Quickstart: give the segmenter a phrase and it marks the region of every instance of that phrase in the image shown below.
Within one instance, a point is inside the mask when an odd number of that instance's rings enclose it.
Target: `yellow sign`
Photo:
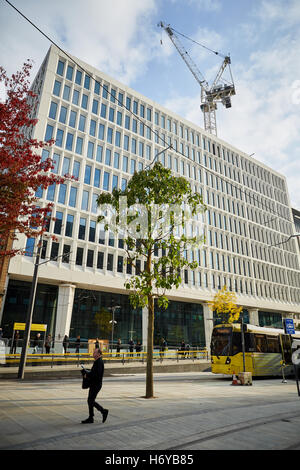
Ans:
[[[45,324],[32,324],[31,327],[31,331],[46,331],[47,329],[47,325]],[[25,330],[25,323],[14,323],[14,330]]]

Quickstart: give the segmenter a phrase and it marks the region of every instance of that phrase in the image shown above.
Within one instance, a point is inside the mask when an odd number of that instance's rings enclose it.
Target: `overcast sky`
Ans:
[[[300,149],[300,0],[80,0],[12,0],[10,1],[65,50],[198,125],[203,126],[203,116],[200,110],[200,87],[163,30],[156,25],[161,20],[187,36],[215,50],[231,56],[233,75],[237,93],[232,99],[232,109],[226,109],[220,104],[217,114],[218,136],[248,154],[255,153],[254,157],[287,177],[291,202],[293,207],[300,209],[300,161],[298,157]],[[0,63],[10,74],[18,70],[27,58],[33,59],[35,64],[33,77],[51,44],[4,1],[0,0]],[[222,59],[189,41],[182,40],[184,45],[197,65],[209,82],[213,79]]]

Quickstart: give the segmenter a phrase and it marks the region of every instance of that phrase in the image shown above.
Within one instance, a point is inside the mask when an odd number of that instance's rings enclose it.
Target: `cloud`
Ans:
[[[211,12],[216,11],[220,11],[222,8],[222,4],[220,0],[185,0],[185,4],[186,4],[191,7],[197,8],[201,11],[207,11]],[[182,3],[182,0],[171,0],[172,3]]]
[[[295,208],[300,208],[300,194],[299,189],[300,167],[299,159],[300,139],[300,34],[296,24],[296,19],[287,14],[286,21],[283,17],[281,27],[285,32],[267,40],[260,35],[261,45],[244,60],[235,61],[232,66],[237,93],[232,99],[232,108],[226,109],[219,103],[217,113],[217,121],[218,137],[231,144],[242,151],[249,154],[255,153],[254,158],[287,177],[289,193],[292,204]],[[203,117],[199,107],[199,95],[187,96],[178,98],[175,94],[165,102],[166,107],[203,127]],[[279,13],[284,6],[277,4],[272,14],[267,18],[271,28],[272,19],[277,21]],[[293,19],[295,23],[294,29],[287,27]],[[273,6],[268,2],[264,2],[264,8]],[[246,28],[244,23],[241,28]]]
[[[87,0],[83,3],[79,0],[74,0],[70,3],[53,0],[49,2],[37,2],[33,0],[27,0],[27,2],[15,1],[15,5],[41,29],[65,50],[106,73],[128,84],[144,73],[149,62],[159,46],[159,42],[156,38],[158,33],[154,32],[154,28],[149,28],[150,17],[156,10],[155,0],[112,0],[104,3],[97,0]],[[10,73],[15,71],[16,64],[22,64],[27,57],[22,57],[23,51],[27,51],[26,56],[32,57],[39,66],[50,44],[47,40],[7,5],[2,7],[3,13],[1,21],[2,37],[10,37],[10,55],[7,54],[7,45],[4,41],[0,47],[0,55],[1,61],[6,67]],[[18,32],[16,35],[10,34],[13,24]],[[20,38],[22,38],[22,47],[20,47]]]

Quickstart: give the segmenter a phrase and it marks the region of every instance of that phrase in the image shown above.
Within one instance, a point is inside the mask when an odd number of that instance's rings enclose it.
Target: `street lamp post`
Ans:
[[[117,322],[114,319],[115,310],[121,307],[118,304],[117,306],[113,306],[109,308],[112,312],[112,320],[109,322],[112,324],[112,328],[111,343],[111,354],[113,351],[113,344],[114,330],[114,326]]]
[[[28,308],[26,323],[22,348],[20,359],[18,374],[18,379],[24,379],[24,372],[27,356],[29,339],[33,313],[34,308],[37,285],[38,275],[39,261],[41,252],[42,244],[42,236],[41,234],[38,244],[37,252],[34,269],[33,279],[32,283]]]
[[[43,241],[43,236],[41,233],[37,247],[37,251],[31,288],[25,328],[24,336],[19,366],[18,375],[18,379],[24,379],[24,374],[27,356],[29,339],[31,327],[36,295],[38,276],[38,272],[39,266],[48,262],[52,260],[57,260],[60,256],[55,257],[40,263],[40,259]],[[69,252],[67,256],[70,256],[71,252]],[[66,256],[65,254],[61,256]]]

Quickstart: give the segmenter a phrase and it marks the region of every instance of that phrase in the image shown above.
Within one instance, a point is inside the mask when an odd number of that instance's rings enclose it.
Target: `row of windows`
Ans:
[[[116,271],[123,274],[134,274],[138,275],[142,268],[142,262],[138,260],[135,268],[126,262],[126,258],[121,255],[101,251],[91,248],[77,247],[73,254],[71,244],[63,243],[60,253],[60,243],[52,241],[50,252],[48,246],[48,241],[43,240],[41,259],[49,258],[57,263],[61,258],[61,262],[67,264],[74,264],[79,267],[85,267],[110,271]],[[260,297],[289,301],[289,292],[287,288],[245,280],[231,277],[221,276],[218,274],[199,271],[192,271],[184,270],[182,273],[182,282],[191,286],[202,287],[215,290],[221,289],[223,285],[227,286],[229,290],[238,293],[249,295],[256,295]],[[27,256],[32,256],[33,252],[35,239],[27,239],[26,252]],[[296,302],[299,297],[299,291],[294,289],[291,293],[292,301]]]
[[[163,113],[156,111],[154,120],[156,125],[175,134],[179,133],[180,137],[200,147],[200,136],[182,125],[176,123],[176,121],[172,121],[170,117],[166,117]],[[69,64],[67,65],[64,60],[59,59],[57,69],[57,74],[61,76],[65,76],[67,80],[72,81],[74,80],[76,85],[83,86],[85,90],[90,90],[92,79],[86,74],[84,75],[82,71],[77,69],[76,73],[73,65]],[[241,157],[241,167],[248,172],[266,181],[276,187],[278,187],[285,191],[285,185],[283,179],[258,166],[242,157]],[[145,113],[145,105],[127,95],[126,100],[126,108],[133,111],[133,113],[150,121],[152,120],[152,109],[148,108]],[[120,105],[124,105],[124,92],[119,92],[116,100],[117,92],[113,87],[108,91],[109,85],[105,83],[102,87],[102,98],[109,99],[113,103],[117,101]],[[202,142],[203,148],[217,156],[221,157],[220,147],[214,143],[210,142],[209,138],[203,137]],[[222,148],[222,153],[223,159],[239,167],[239,159],[238,155],[226,149]],[[100,95],[101,82],[96,80],[94,86],[94,94]]]
[[[237,155],[235,155],[223,149],[223,154],[224,158],[227,158],[227,160],[238,165],[238,160]],[[215,153],[215,147],[213,143],[211,149],[209,140],[206,145],[205,143],[204,146],[209,151],[213,151],[211,152]],[[112,130],[111,128],[110,133],[108,138],[111,142],[112,140],[110,136],[112,135]],[[180,136],[184,137],[183,131],[182,130]],[[69,135],[69,139],[68,141],[69,143],[72,138]],[[185,137],[189,136],[188,135],[187,129]],[[157,117],[155,121],[155,122],[159,123],[157,119]],[[193,138],[191,139],[193,143],[195,142]],[[209,156],[210,162],[211,160]],[[181,128],[183,129],[182,125]]]
[[[96,121],[91,120],[90,127],[90,133],[95,136],[96,128]],[[76,146],[78,153],[82,153],[82,145],[80,137]],[[108,141],[112,143],[112,135],[113,129],[109,128],[107,137]],[[66,145],[70,148],[72,144],[72,136],[69,134],[67,138]],[[141,157],[144,154],[143,143],[139,143],[139,153]],[[119,146],[121,137],[119,131],[116,135],[116,140],[115,144]],[[136,143],[137,142],[133,141],[131,150],[136,153]],[[72,119],[70,115],[70,118],[73,122],[75,118],[74,110],[72,113]],[[129,146],[128,135],[127,137],[127,145],[125,142],[125,145],[129,151]],[[81,125],[81,129],[84,130],[85,125],[82,121]],[[102,134],[104,134],[104,128],[102,125],[102,131],[98,130]],[[85,116],[81,116],[81,121],[85,120]],[[63,115],[62,119],[64,120],[65,111],[63,111]],[[235,178],[235,173],[233,173],[233,178]],[[237,175],[237,180],[239,180],[239,175]],[[210,178],[214,177],[210,174]],[[147,151],[149,154],[149,147]],[[227,175],[231,177],[231,174]],[[217,180],[215,184],[218,184]],[[129,116],[126,117],[129,119]],[[136,123],[136,120],[133,121]],[[231,160],[234,161],[234,158]],[[210,182],[213,184],[213,181]],[[114,110],[111,111],[114,112]],[[54,113],[53,116],[54,118]],[[60,142],[60,137],[59,140]],[[206,159],[206,154],[205,157]]]

